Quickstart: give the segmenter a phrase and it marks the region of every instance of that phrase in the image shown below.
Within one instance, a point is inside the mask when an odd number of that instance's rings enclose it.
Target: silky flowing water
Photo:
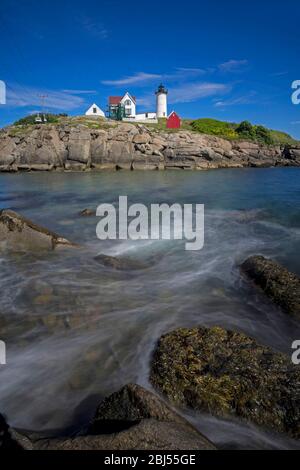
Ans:
[[[34,430],[76,429],[89,420],[101,398],[129,382],[136,382],[151,389],[148,379],[151,354],[160,335],[180,326],[217,325],[242,331],[264,344],[291,355],[291,343],[300,337],[300,325],[270,303],[266,297],[240,277],[238,266],[248,255],[261,254],[277,260],[300,275],[300,168],[250,169],[217,170],[206,172],[136,172],[0,174],[0,207],[12,209],[80,244],[79,249],[62,249],[49,253],[0,253],[0,338],[7,344],[7,365],[0,367],[0,410],[5,413],[11,425]],[[81,217],[77,214],[85,208],[95,209],[101,202],[117,203],[120,195],[127,195],[130,203],[192,203],[205,204],[205,244],[201,251],[184,251],[184,241],[99,241],[96,236],[97,217]],[[218,446],[229,448],[297,448],[298,443],[283,436],[267,432],[235,419],[228,421],[190,410],[179,410]],[[99,253],[130,257],[147,263],[151,259],[149,268],[141,271],[119,272],[103,266],[93,259]]]

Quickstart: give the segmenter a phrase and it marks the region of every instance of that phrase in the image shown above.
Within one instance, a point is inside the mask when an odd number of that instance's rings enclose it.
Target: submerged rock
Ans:
[[[261,256],[252,256],[245,261],[241,266],[242,272],[257,285],[262,289],[269,298],[283,309],[287,313],[300,317],[300,278],[276,262]]]
[[[10,249],[28,249],[32,250],[37,249],[49,249],[53,250],[59,246],[66,246],[72,247],[76,246],[68,240],[53,232],[52,232],[45,228],[34,223],[30,220],[17,213],[10,210],[0,210],[0,244],[1,244]]]
[[[112,394],[101,403],[97,411],[96,415],[87,432],[73,437],[50,438],[43,438],[37,435],[32,435],[31,445],[33,449],[66,450],[129,450],[133,449],[140,450],[148,449],[153,450],[188,450],[215,449],[215,446],[183,418],[176,414],[154,395],[142,387],[134,384],[128,384],[118,392]],[[26,448],[30,448],[26,442]]]
[[[101,264],[107,267],[110,267],[116,270],[120,270],[124,271],[129,270],[140,270],[145,269],[149,266],[139,261],[128,258],[122,257],[122,258],[110,256],[102,254],[98,254],[94,259]]]
[[[96,215],[96,211],[92,209],[87,208],[85,209],[80,212],[79,213],[80,216],[94,216]]]
[[[260,345],[253,339],[239,332],[228,331],[218,327],[208,328],[198,327],[196,328],[180,328],[161,337],[154,353],[151,372],[151,381],[155,388],[164,393],[172,403],[206,411],[219,416],[228,417],[235,415],[262,426],[286,433],[295,438],[300,438],[300,369],[292,364],[290,359],[283,354],[274,352],[268,347]]]

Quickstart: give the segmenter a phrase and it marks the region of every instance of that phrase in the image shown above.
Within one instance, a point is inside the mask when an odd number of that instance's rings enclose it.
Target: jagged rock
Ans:
[[[261,256],[252,256],[245,261],[241,266],[242,272],[257,285],[261,288],[270,299],[282,308],[287,313],[300,317],[300,278],[276,262]]]
[[[106,140],[102,137],[98,138],[91,142],[91,163],[94,164],[100,164],[106,161],[108,157],[108,150]]]
[[[91,135],[89,131],[80,129],[78,130],[74,130],[70,133],[68,147],[68,160],[76,161],[82,163],[88,163],[90,155],[90,151]]]
[[[107,267],[110,267],[116,270],[124,271],[129,270],[129,271],[136,270],[146,269],[149,266],[139,261],[128,258],[122,257],[122,258],[110,256],[102,254],[98,254],[94,259],[101,264]]]
[[[118,392],[112,394],[101,403],[94,419],[85,435],[71,438],[49,439],[39,439],[33,448],[40,449],[79,449],[128,450],[135,449],[142,450],[146,449],[153,450],[192,450],[215,449],[214,445],[183,418],[175,413],[153,394],[140,386],[133,384],[128,384]]]
[[[296,160],[296,159],[300,159],[300,148],[290,148],[289,151],[289,157]]]
[[[15,153],[16,149],[16,147],[15,142],[11,139],[7,137],[0,142],[1,143],[0,150],[0,165],[10,165],[14,163],[16,159]]]
[[[246,151],[253,150],[258,150],[259,148],[259,144],[253,142],[247,141],[240,141],[233,144],[233,148],[239,150],[248,150]]]
[[[228,331],[218,327],[209,328],[197,327],[195,328],[181,328],[164,335],[160,339],[154,353],[150,377],[152,384],[174,404],[186,406],[224,417],[237,416],[264,427],[287,433],[294,438],[300,438],[300,368],[292,364],[290,358],[280,353],[273,352],[269,347],[260,345],[253,339],[239,332]]]
[[[148,419],[152,418],[162,421],[167,421],[182,422],[182,418],[177,415],[152,393],[151,393],[140,386],[135,384],[128,384],[118,391],[103,400],[96,411],[96,413],[89,427],[89,432],[94,433],[99,433],[111,423],[115,422],[120,423],[135,423],[143,419]]]
[[[152,137],[148,134],[146,133],[142,133],[140,134],[136,134],[133,138],[133,142],[137,144],[146,144],[150,142],[151,138]]]
[[[159,398],[139,385],[133,384],[128,384],[119,391],[106,398],[100,405],[92,422],[86,431],[82,431],[73,437],[47,438],[41,434],[24,431],[20,432],[9,427],[4,417],[0,414],[0,450],[107,450],[213,450],[217,448],[189,423],[165,405]]]
[[[60,246],[66,246],[72,247],[76,246],[70,242],[70,241],[51,231],[34,223],[30,220],[17,213],[10,210],[0,210],[0,246],[13,250],[26,249],[34,250],[37,249],[54,249]]]

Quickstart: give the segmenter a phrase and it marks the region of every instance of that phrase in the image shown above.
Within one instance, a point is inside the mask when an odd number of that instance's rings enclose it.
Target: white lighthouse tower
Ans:
[[[156,112],[157,118],[166,118],[167,116],[167,97],[168,91],[161,83],[155,93],[156,95]]]

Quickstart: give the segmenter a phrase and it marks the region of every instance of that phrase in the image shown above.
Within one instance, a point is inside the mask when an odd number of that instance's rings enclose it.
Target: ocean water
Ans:
[[[148,379],[151,355],[159,337],[164,333],[180,326],[217,325],[245,332],[262,343],[291,356],[291,343],[300,337],[300,325],[283,313],[264,296],[241,278],[238,266],[249,255],[262,254],[277,260],[300,275],[300,168],[271,169],[230,169],[205,172],[172,171],[163,172],[40,173],[0,174],[0,207],[12,209],[80,244],[82,248],[60,250],[50,253],[0,253],[0,338],[7,343],[7,366],[0,366],[0,408],[13,426],[36,430],[77,429],[91,418],[96,406],[103,397],[129,382],[136,382],[151,389]],[[196,203],[205,205],[205,244],[201,251],[186,251],[182,240],[139,241],[99,241],[96,236],[97,217],[79,217],[77,213],[87,207],[94,209],[102,202],[117,203],[120,195],[127,195],[130,203]],[[223,420],[189,410],[179,410],[217,445],[226,448],[288,449],[300,447],[296,442],[281,435],[268,432],[238,420]],[[100,253],[130,257],[146,263],[150,260],[149,268],[142,271],[118,272],[104,267],[93,259]]]

